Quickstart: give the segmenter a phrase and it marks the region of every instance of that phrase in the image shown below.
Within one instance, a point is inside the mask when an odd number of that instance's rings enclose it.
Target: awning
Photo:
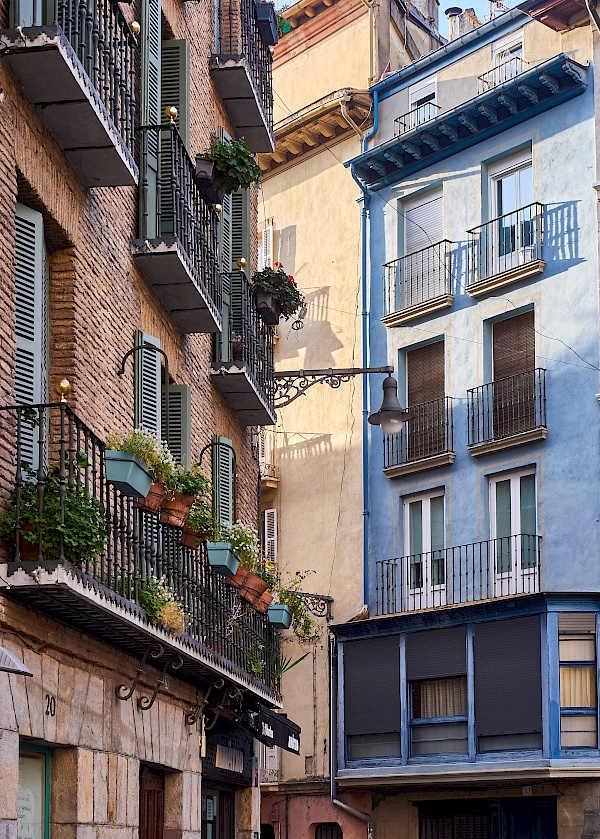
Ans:
[[[301,728],[282,714],[275,713],[264,706],[260,705],[259,710],[254,719],[254,736],[261,742],[269,746],[276,746],[296,754],[300,754],[300,738]]]

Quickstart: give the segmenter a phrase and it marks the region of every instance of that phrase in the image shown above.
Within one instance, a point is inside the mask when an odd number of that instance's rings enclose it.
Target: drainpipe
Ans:
[[[590,4],[589,0],[585,0],[586,5],[588,12],[593,20],[595,25],[598,32],[600,32],[600,18],[597,11],[595,7]]]
[[[332,804],[367,825],[367,833],[368,839],[374,839],[372,819],[366,814],[337,799],[337,784],[336,780],[337,766],[337,708],[338,690],[336,642],[334,637],[330,634],[329,643],[330,677],[330,792]]]
[[[369,84],[373,83],[374,79],[374,46],[373,44],[375,36],[374,15],[374,10],[375,0],[361,0],[363,4],[367,7],[369,14],[368,28],[369,30]]]

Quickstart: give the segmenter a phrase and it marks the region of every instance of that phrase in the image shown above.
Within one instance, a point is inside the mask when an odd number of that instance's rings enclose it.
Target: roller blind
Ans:
[[[520,373],[532,371],[535,366],[535,347],[534,312],[532,310],[493,324],[493,375],[496,380]]]
[[[406,356],[408,388],[408,405],[413,406],[445,397],[444,341],[438,341],[408,352]]]
[[[344,642],[344,691],[345,735],[353,735],[387,733],[400,731],[399,653],[399,636],[386,637]]]
[[[407,680],[417,680],[433,678],[442,678],[466,674],[466,630],[464,626],[409,633],[406,638],[406,662]]]
[[[442,240],[444,232],[443,225],[443,194],[441,189],[414,200],[404,201],[402,207],[405,221],[404,228],[404,253],[409,254],[430,246]]]
[[[508,735],[541,732],[541,661],[540,616],[533,616],[476,624],[474,634],[475,702],[476,731],[478,736]]]

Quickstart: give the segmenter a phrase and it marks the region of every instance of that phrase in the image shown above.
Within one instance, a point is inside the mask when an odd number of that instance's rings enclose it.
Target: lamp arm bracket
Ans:
[[[290,371],[279,371],[274,374],[276,388],[275,397],[275,407],[280,408],[289,404],[300,396],[304,395],[309,388],[318,383],[324,383],[335,389],[355,376],[370,373],[389,374],[393,373],[394,368],[390,366],[382,367],[344,368],[332,368]]]

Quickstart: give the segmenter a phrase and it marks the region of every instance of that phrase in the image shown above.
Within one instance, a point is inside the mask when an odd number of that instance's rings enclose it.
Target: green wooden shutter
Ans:
[[[43,234],[43,221],[41,213],[17,203],[15,210],[15,332],[16,338],[15,361],[15,399],[18,404],[36,404],[46,402],[48,397],[48,266]],[[35,428],[23,427],[21,440],[23,460],[35,466]]]
[[[178,116],[175,121],[180,135],[189,152],[190,115],[189,110],[190,85],[189,42],[185,40],[168,40],[162,41],[161,60],[161,113],[164,114],[166,107],[175,106],[178,111]]]
[[[134,386],[135,390],[134,419],[135,427],[142,427],[155,432],[160,436],[161,428],[161,355],[152,349],[134,353]],[[151,346],[160,347],[160,341],[156,338],[136,329],[135,338],[135,346]]]
[[[189,469],[191,462],[191,390],[188,384],[169,385],[169,432],[167,442],[169,449],[177,462]],[[163,428],[165,428],[165,404],[163,398]]]
[[[141,125],[156,125],[161,123],[160,102],[161,78],[161,0],[142,0],[142,24],[141,63],[142,72],[141,87]],[[148,180],[148,212],[147,227],[143,234],[148,238],[156,238],[159,234],[156,228],[156,198],[158,178],[158,132],[148,132],[148,154],[147,158],[148,164],[147,176]]]
[[[223,198],[219,229],[219,266],[222,278],[222,332],[217,336],[218,346],[218,360],[225,362],[230,361],[230,347],[229,343],[230,329],[231,289],[231,277],[232,255],[231,251],[232,217],[232,208],[231,195],[226,194]]]
[[[242,336],[243,330],[242,301],[242,282],[241,273],[237,265],[237,260],[242,257],[246,259],[246,271],[249,271],[250,251],[250,237],[249,233],[250,225],[250,196],[248,190],[238,190],[231,195],[232,203],[231,249],[232,257],[231,294],[230,316],[232,333]]]
[[[222,525],[229,526],[233,525],[233,462],[231,450],[225,446],[216,445],[213,449],[213,502],[219,521]],[[219,435],[215,435],[214,442],[232,445],[232,441]]]

